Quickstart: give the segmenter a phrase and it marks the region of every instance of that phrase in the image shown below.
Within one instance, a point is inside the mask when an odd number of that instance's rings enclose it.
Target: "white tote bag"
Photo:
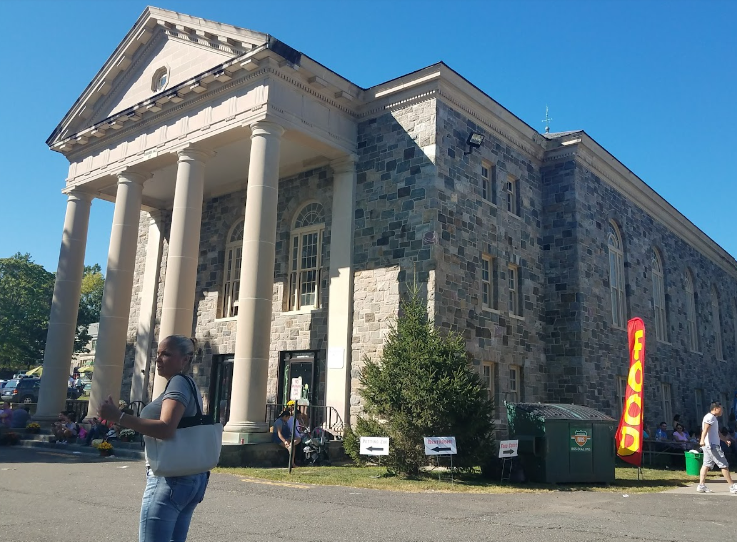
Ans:
[[[222,443],[223,426],[219,423],[214,423],[213,415],[203,415],[197,391],[193,381],[185,375],[176,375],[186,378],[193,393],[198,415],[183,418],[179,422],[174,438],[163,440],[145,436],[145,453],[148,464],[155,476],[171,477],[191,475],[209,471],[216,466],[219,460]]]

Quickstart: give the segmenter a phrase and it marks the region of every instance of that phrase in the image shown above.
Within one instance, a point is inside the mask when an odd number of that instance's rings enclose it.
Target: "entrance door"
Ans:
[[[317,399],[314,384],[317,380],[315,359],[316,355],[316,351],[292,351],[290,352],[281,352],[280,356],[279,373],[279,384],[277,398],[281,405],[286,405],[292,396],[292,391],[294,386],[296,392],[298,387],[299,398],[307,399],[311,404],[315,404]]]
[[[233,358],[229,356],[217,356],[213,358],[213,363],[211,373],[211,380],[210,397],[212,398],[210,411],[214,414],[214,419],[224,425],[228,423],[230,409],[232,389],[233,365]]]

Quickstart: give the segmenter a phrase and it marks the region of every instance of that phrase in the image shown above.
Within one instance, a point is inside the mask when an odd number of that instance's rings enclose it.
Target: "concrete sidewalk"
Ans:
[[[698,479],[694,479],[694,483],[686,487],[675,488],[664,492],[668,494],[689,495],[696,495],[705,497],[718,496],[737,497],[737,495],[732,495],[729,491],[729,485],[723,477],[718,478],[711,478],[707,477],[706,484],[707,488],[713,492],[711,493],[699,494],[696,490],[698,483]],[[733,481],[737,480],[734,477],[734,472],[733,475]]]

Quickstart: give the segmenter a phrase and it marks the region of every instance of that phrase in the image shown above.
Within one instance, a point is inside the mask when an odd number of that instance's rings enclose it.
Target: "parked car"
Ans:
[[[15,379],[9,380],[6,385],[2,389],[0,394],[1,400],[13,403],[37,403],[40,386],[40,378],[30,378]]]

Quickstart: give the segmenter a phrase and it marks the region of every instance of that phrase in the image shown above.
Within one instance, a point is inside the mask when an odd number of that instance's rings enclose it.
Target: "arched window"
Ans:
[[[685,277],[686,305],[686,312],[688,329],[689,345],[690,350],[696,352],[698,351],[698,337],[696,317],[696,297],[693,278],[690,271],[687,270]]]
[[[719,302],[719,297],[715,286],[712,286],[711,294],[712,312],[712,319],[714,330],[716,359],[720,360],[724,360],[721,327],[721,322]]]
[[[318,203],[314,202],[307,204],[298,212],[292,229],[291,238],[288,310],[310,309],[318,307],[319,301],[319,287],[320,283],[322,246],[325,217],[323,207]]]
[[[242,218],[232,227],[228,235],[225,253],[225,263],[221,301],[220,314],[222,318],[236,317],[238,313],[238,303],[243,246],[244,222]]]
[[[626,323],[625,294],[624,260],[622,240],[617,227],[613,222],[609,222],[609,227],[608,242],[610,273],[610,285],[612,317],[612,324],[617,327],[625,329]]]
[[[662,261],[656,249],[652,249],[652,275],[653,301],[655,322],[656,338],[661,341],[667,341],[667,321],[665,304],[664,283],[664,278]]]

